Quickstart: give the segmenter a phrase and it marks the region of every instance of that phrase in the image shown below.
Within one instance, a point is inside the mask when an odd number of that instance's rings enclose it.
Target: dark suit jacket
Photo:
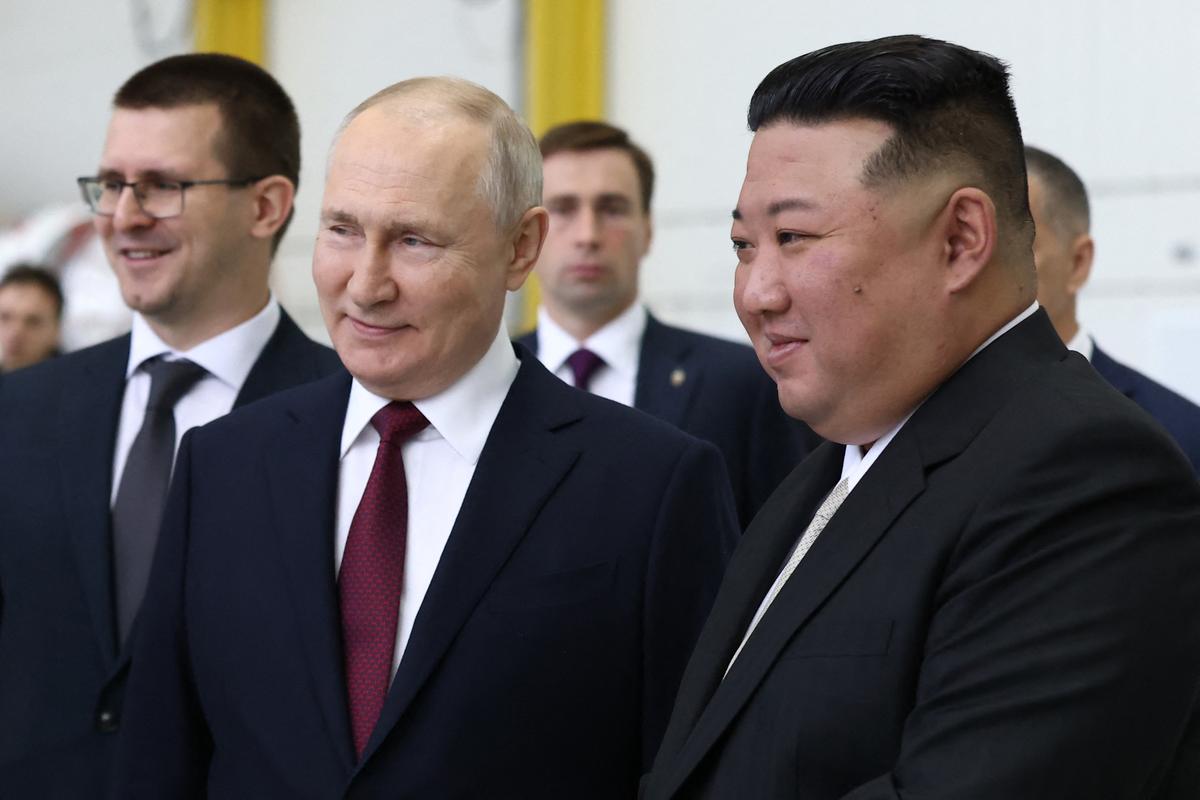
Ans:
[[[1178,759],[1188,758],[1179,745],[1200,670],[1200,489],[1180,452],[1145,414],[1113,392],[1077,354],[1069,354],[1040,310],[968,362],[919,408],[857,485],[778,595],[725,679],[721,677],[765,593],[816,507],[840,475],[843,447],[825,444],[785,481],[741,540],[684,678],[660,753],[644,785],[646,799],[744,797],[867,800],[1106,800],[1197,796],[1197,786],[1175,796],[1162,789]]]
[[[634,407],[666,421],[692,435],[715,444],[724,457],[730,477],[741,526],[745,528],[781,480],[821,441],[806,425],[787,416],[780,407],[776,385],[763,370],[751,347],[666,325],[650,316],[642,339],[635,391]],[[537,353],[537,330],[517,340]],[[681,383],[672,376],[682,376]]]
[[[630,798],[660,739],[684,665],[711,603],[738,528],[718,451],[645,415],[565,386],[523,350],[522,365],[489,435],[362,762],[355,764],[346,705],[333,543],[340,440],[350,381],[344,374],[289,392],[189,433],[182,448],[133,666],[119,760],[119,798],[339,798]]]
[[[129,335],[7,375],[0,385],[0,798],[85,798],[101,796],[113,755],[128,655],[119,651],[114,620],[109,510],[113,451],[125,380]],[[310,341],[285,314],[248,376],[237,399],[238,405],[327,374],[340,365],[332,350]]]
[[[1191,462],[1195,471],[1200,475],[1200,407],[1173,391],[1131,368],[1114,360],[1098,347],[1094,347],[1092,365],[1111,385],[1142,408],[1159,422],[1179,445]]]

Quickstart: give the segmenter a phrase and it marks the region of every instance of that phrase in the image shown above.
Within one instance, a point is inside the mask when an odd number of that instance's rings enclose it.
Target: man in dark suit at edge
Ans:
[[[763,79],[750,104],[749,126],[755,133],[731,231],[738,257],[734,304],[787,409],[828,439],[782,484],[741,539],[687,670],[655,766],[643,785],[646,799],[743,797],[827,799],[1126,800],[1196,797],[1196,784],[1176,777],[1195,754],[1181,743],[1200,674],[1200,489],[1179,449],[1147,415],[1121,397],[1061,341],[1038,305],[1022,141],[1004,66],[991,56],[918,36],[830,46],[786,62]]]
[[[79,180],[127,305],[135,312],[131,334],[6,376],[0,387],[0,621],[0,796],[6,798],[84,798],[104,796],[121,716],[133,624],[144,591],[176,442],[184,431],[270,393],[324,376],[340,367],[333,351],[307,339],[271,296],[267,283],[273,252],[290,219],[299,171],[299,124],[290,100],[272,76],[248,61],[205,53],[167,58],[136,73],[117,93],[97,176]]]
[[[1098,347],[1087,329],[1080,324],[1077,315],[1077,298],[1090,276],[1095,250],[1094,241],[1090,234],[1090,206],[1085,186],[1076,172],[1058,157],[1032,146],[1025,146],[1030,206],[1037,232],[1033,250],[1038,273],[1038,302],[1046,311],[1060,336],[1070,349],[1082,354],[1107,381],[1151,415],[1168,431],[1191,461],[1195,470],[1200,473],[1200,407],[1145,375],[1114,359]]]
[[[312,269],[327,327],[349,372],[278,396],[190,434],[182,446],[134,663],[119,759],[118,795],[123,798],[607,798],[632,795],[659,742],[684,663],[710,605],[738,528],[723,466],[717,449],[646,415],[566,387],[501,328],[505,294],[520,287],[539,253],[548,221],[540,205],[541,165],[534,138],[503,101],[482,87],[449,77],[402,81],[367,100],[348,116],[332,148]]]
[[[542,293],[536,330],[519,339],[553,372],[571,384],[651,414],[717,446],[725,458],[743,528],[779,482],[820,440],[804,425],[782,412],[774,385],[760,369],[749,347],[661,323],[638,300],[639,267],[652,239],[653,164],[649,156],[618,127],[599,121],[578,121],[549,129],[539,141],[544,161],[544,203],[550,214],[550,231],[535,270]]]

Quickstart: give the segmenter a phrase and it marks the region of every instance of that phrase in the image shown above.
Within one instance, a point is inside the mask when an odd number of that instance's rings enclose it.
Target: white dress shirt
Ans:
[[[570,385],[574,385],[574,375],[565,360],[579,348],[586,348],[602,358],[604,362],[590,377],[588,392],[632,407],[634,403],[642,337],[646,328],[648,313],[641,304],[635,303],[583,342],[579,342],[554,321],[543,307],[539,308],[537,335],[539,360],[551,371]]]
[[[129,450],[143,422],[151,383],[149,374],[138,368],[149,358],[164,355],[167,360],[188,359],[208,371],[176,404],[174,410],[176,449],[188,429],[205,424],[226,414],[231,410],[245,380],[264,347],[277,328],[282,311],[274,297],[269,297],[266,306],[252,318],[199,344],[185,352],[175,350],[162,341],[140,314],[133,316],[125,393],[123,397],[114,452],[110,505],[114,503]]]
[[[520,366],[510,340],[501,328],[485,355],[458,381],[440,393],[413,403],[431,424],[401,447],[408,492],[408,518],[404,576],[392,670],[394,677],[420,607],[460,509],[486,440]],[[335,571],[340,567],[351,525],[373,467],[380,438],[369,420],[391,400],[374,394],[353,380],[341,438],[335,549]]]

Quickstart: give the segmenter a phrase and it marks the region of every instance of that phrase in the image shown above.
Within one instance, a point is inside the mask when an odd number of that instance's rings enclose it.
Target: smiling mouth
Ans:
[[[171,252],[171,249],[129,248],[123,248],[118,251],[121,257],[131,262],[146,262],[154,260],[163,256]]]
[[[387,326],[374,325],[347,315],[346,319],[348,320],[355,331],[361,336],[372,338],[377,338],[389,336],[412,327],[405,324],[401,325]]]
[[[808,344],[809,339],[772,335],[765,336],[767,346],[766,357],[768,364],[776,366],[787,360],[792,355]]]

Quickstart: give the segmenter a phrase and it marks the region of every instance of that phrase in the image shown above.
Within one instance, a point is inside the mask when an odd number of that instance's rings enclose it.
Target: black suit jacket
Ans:
[[[101,796],[113,755],[129,655],[118,650],[113,600],[110,522],[111,470],[130,342],[128,335],[7,375],[0,384],[0,798],[85,798]],[[340,366],[333,350],[310,341],[285,314],[246,378],[235,405],[241,405],[279,390],[321,377]]]
[[[1200,670],[1200,487],[1160,427],[1104,384],[1083,358],[1066,350],[1041,311],[992,343],[940,387],[911,417],[848,497],[782,590],[725,678],[721,677],[761,600],[818,504],[840,475],[843,447],[824,444],[776,492],[740,542],[687,671],[659,754],[644,787],[646,799],[744,797],[867,800],[1037,800],[1196,797],[1197,786],[1165,789],[1179,760],[1195,759],[1179,746]]]
[[[181,451],[134,662],[119,757],[119,798],[389,798],[608,798],[632,796],[657,747],[684,665],[711,603],[738,529],[717,450],[645,415],[567,387],[527,353],[497,417],[416,621],[378,724],[361,763],[354,763],[346,704],[333,545],[340,439],[350,382],[345,374],[284,394],[189,433]]]
[[[1200,407],[1185,398],[1137,371],[1116,361],[1098,347],[1094,347],[1092,365],[1112,386],[1141,407],[1161,424],[1178,444],[1192,463],[1194,470],[1200,475]]]
[[[741,525],[745,528],[781,480],[821,441],[806,425],[787,416],[780,407],[776,385],[762,369],[751,347],[666,325],[650,315],[642,338],[633,407],[666,421],[695,437],[711,442],[722,452],[728,469]],[[537,330],[517,340],[537,353]]]

